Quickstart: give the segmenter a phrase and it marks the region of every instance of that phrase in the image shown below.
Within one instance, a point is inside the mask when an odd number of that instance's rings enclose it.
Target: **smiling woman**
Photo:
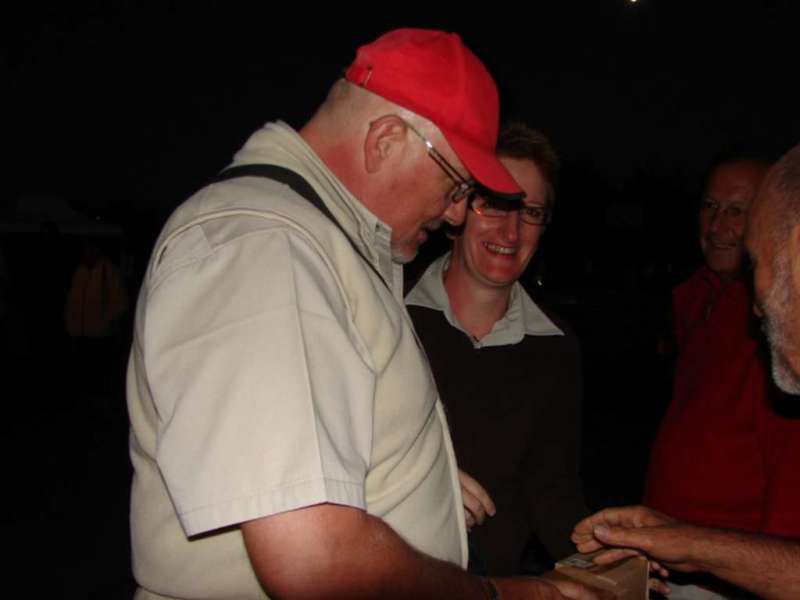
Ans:
[[[570,553],[569,529],[585,512],[577,471],[581,378],[578,342],[565,323],[533,302],[518,281],[537,249],[549,219],[557,160],[547,138],[523,125],[517,123],[502,129],[496,153],[525,193],[524,201],[512,201],[487,194],[472,197],[464,228],[456,238],[452,252],[432,263],[405,301],[430,361],[441,397],[448,410],[457,459],[462,470],[462,490],[470,533],[472,570],[516,575],[525,572],[522,553],[531,535],[556,559]],[[546,454],[559,460],[541,459]]]
[[[535,214],[546,214],[548,203],[548,184],[536,163],[531,160],[501,157],[501,161],[520,184],[526,194],[524,202],[513,208],[494,208],[490,198],[476,198],[471,204],[472,211],[466,218],[463,232],[454,243],[450,266],[445,277],[445,284],[463,270],[473,285],[504,288],[504,294],[510,293],[510,287],[519,279],[535,253],[546,224],[544,218],[537,224],[531,216]]]

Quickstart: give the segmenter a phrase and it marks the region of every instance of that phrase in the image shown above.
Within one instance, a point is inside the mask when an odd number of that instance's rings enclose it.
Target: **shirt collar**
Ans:
[[[283,121],[277,121],[266,125],[252,135],[234,158],[234,164],[262,163],[279,165],[294,170],[305,178],[315,189],[346,232],[389,284],[395,297],[402,299],[403,278],[401,265],[394,263],[391,254],[391,228],[380,220],[346,188],[298,133]]]
[[[726,289],[729,291],[739,293],[747,293],[748,288],[745,277],[739,277],[729,280],[723,279],[721,275],[711,269],[705,264],[698,269],[699,276],[711,287],[716,290]]]
[[[519,343],[525,335],[543,336],[564,335],[562,331],[554,324],[534,302],[519,283],[515,282],[512,288],[507,313],[496,322],[490,333],[480,340],[475,340],[470,336],[475,347],[510,345]],[[442,312],[451,326],[469,335],[459,323],[452,310],[443,281],[443,276],[449,265],[450,253],[448,252],[431,264],[405,299],[407,305],[421,306]]]

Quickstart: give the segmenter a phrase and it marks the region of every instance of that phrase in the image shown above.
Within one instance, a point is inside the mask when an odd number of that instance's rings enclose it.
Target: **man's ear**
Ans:
[[[365,168],[368,173],[378,172],[382,167],[402,149],[407,139],[407,127],[401,118],[395,115],[385,115],[371,122],[364,143],[364,160]]]

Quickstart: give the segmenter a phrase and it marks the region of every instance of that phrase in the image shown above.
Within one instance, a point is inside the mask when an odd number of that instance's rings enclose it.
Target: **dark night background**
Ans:
[[[584,477],[591,506],[638,501],[650,442],[670,393],[671,361],[656,352],[656,342],[665,331],[669,289],[698,264],[695,210],[706,169],[717,156],[750,156],[774,159],[800,141],[800,97],[797,92],[800,10],[793,1],[555,0],[521,5],[455,4],[446,9],[405,5],[282,12],[268,4],[248,5],[165,2],[149,4],[88,2],[20,9],[3,23],[5,170],[0,219],[0,250],[6,273],[1,292],[18,308],[2,351],[10,389],[4,448],[11,482],[3,525],[16,550],[20,581],[45,577],[49,593],[85,588],[90,596],[123,597],[130,591],[126,513],[130,469],[126,456],[127,429],[122,383],[126,336],[120,335],[110,394],[97,399],[67,384],[60,319],[69,275],[78,258],[79,238],[65,230],[57,241],[42,236],[40,222],[55,218],[36,212],[41,202],[58,198],[96,224],[109,224],[102,243],[123,269],[133,299],[155,235],[171,210],[226,164],[252,131],[273,118],[301,127],[360,45],[399,25],[456,30],[492,71],[499,85],[504,117],[520,117],[549,135],[563,161],[555,220],[524,283],[572,322],[582,340],[586,373]],[[410,274],[444,246],[435,239]]]

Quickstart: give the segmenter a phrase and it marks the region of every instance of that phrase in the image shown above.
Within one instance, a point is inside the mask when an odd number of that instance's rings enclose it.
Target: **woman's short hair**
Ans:
[[[548,201],[552,202],[554,198],[560,161],[556,152],[549,140],[543,133],[530,127],[521,121],[510,121],[503,125],[499,134],[496,151],[498,156],[515,159],[533,161],[539,169],[548,187]]]

